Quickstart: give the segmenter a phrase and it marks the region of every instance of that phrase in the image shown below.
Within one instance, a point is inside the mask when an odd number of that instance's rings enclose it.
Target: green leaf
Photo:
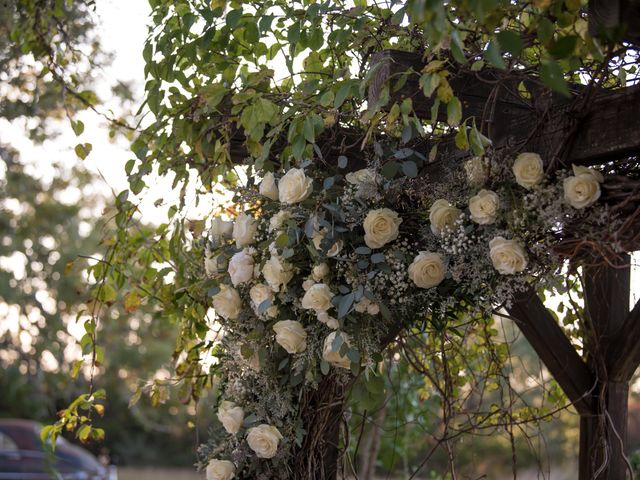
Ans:
[[[478,156],[482,156],[485,152],[485,150],[482,139],[482,136],[479,131],[478,131],[474,121],[474,124],[471,129],[469,135],[469,139],[472,151],[473,151],[474,155]]]
[[[381,263],[385,262],[386,258],[384,253],[379,252],[372,255],[371,256],[371,262],[375,264]]]
[[[243,12],[241,8],[240,9],[236,9],[229,12],[226,17],[225,19],[226,23],[226,25],[232,29],[234,29],[238,24],[242,16]]]
[[[77,144],[74,150],[76,154],[80,159],[84,160],[89,155],[92,150],[92,144],[88,143],[85,143],[81,144]]]
[[[554,31],[554,25],[547,17],[542,17],[538,23],[537,30],[538,39],[539,39],[541,43],[546,44],[552,39]]]
[[[498,33],[497,38],[500,45],[504,50],[510,53],[514,56],[518,56],[522,50],[522,41],[519,33],[509,30],[505,30]]]
[[[387,163],[382,167],[381,172],[381,173],[385,178],[390,179],[394,178],[397,172],[399,167],[397,162],[392,161]]]
[[[248,22],[245,27],[244,36],[245,41],[251,44],[256,43],[260,40],[260,33],[257,25],[253,22]]]
[[[460,38],[458,31],[454,30],[451,34],[451,40],[452,38],[451,47],[451,51],[455,60],[459,63],[464,64],[467,62],[466,56],[464,54],[464,45]]]
[[[330,370],[330,366],[329,363],[324,360],[322,360],[320,364],[320,368],[323,375],[328,375]]]
[[[497,68],[504,69],[505,65],[504,61],[501,55],[500,47],[497,41],[491,40],[488,45],[484,56],[487,61],[492,65]]]
[[[86,442],[91,432],[91,426],[87,424],[83,424],[78,430],[76,434],[77,438],[82,442]]]
[[[306,140],[310,143],[315,143],[315,134],[313,118],[309,116],[305,117],[303,132]]]
[[[320,98],[320,105],[324,107],[327,107],[331,105],[334,101],[335,96],[334,95],[333,91],[329,90],[325,92],[324,92]]]
[[[351,80],[346,80],[341,86],[338,90],[335,96],[334,103],[334,108],[339,108],[343,104],[350,92],[353,84]]]
[[[45,425],[47,426],[43,426],[40,432],[40,438],[42,442],[44,444],[51,433],[55,426],[51,425]]]
[[[440,84],[442,80],[441,76],[435,73],[425,73],[420,77],[419,84],[423,91],[424,97],[430,98],[433,94]]]
[[[484,61],[480,60],[476,60],[471,66],[471,71],[480,71],[484,66]]]
[[[402,167],[403,173],[407,176],[411,178],[413,178],[417,177],[418,173],[418,168],[415,162],[410,160],[402,163]]]
[[[283,248],[287,246],[289,242],[289,238],[287,234],[286,233],[282,233],[282,234],[278,236],[275,243],[276,247],[281,248]]]
[[[337,332],[332,343],[331,347],[331,351],[334,352],[338,352],[343,344],[344,340],[340,333],[341,332]]]
[[[340,301],[338,305],[338,318],[344,317],[349,311],[354,301],[355,294],[352,292],[343,296]]]
[[[575,50],[578,38],[577,36],[572,35],[568,36],[564,36],[557,39],[548,49],[549,53],[554,57],[558,59],[566,58],[572,54]]]
[[[267,300],[262,301],[258,307],[257,312],[260,315],[264,314],[272,305],[272,301],[269,299],[265,299]]]
[[[78,120],[79,121],[73,121],[72,119],[71,124],[72,128],[76,136],[80,136],[83,133],[84,129],[84,124],[82,121]]]
[[[447,105],[447,121],[449,125],[453,127],[457,127],[460,123],[462,116],[462,108],[460,100],[456,97],[453,97]]]
[[[469,150],[469,141],[467,131],[466,122],[459,127],[455,137],[455,141],[456,147],[462,150]]]
[[[562,67],[556,62],[551,60],[540,65],[540,77],[545,84],[546,85],[553,90],[569,97],[571,96],[568,86],[564,78]]]

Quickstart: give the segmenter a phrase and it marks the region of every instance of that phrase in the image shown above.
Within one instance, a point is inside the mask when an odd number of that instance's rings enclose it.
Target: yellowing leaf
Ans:
[[[141,304],[141,300],[139,295],[135,292],[130,292],[125,295],[123,302],[125,311],[128,313],[131,313],[137,310]]]

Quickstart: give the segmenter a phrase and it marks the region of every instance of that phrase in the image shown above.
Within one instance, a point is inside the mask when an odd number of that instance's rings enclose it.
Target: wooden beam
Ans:
[[[565,393],[573,404],[580,415],[591,415],[593,411],[592,394],[595,383],[593,375],[557,323],[534,291],[531,290],[519,296],[507,311]]]
[[[617,265],[606,264],[593,266],[585,266],[584,271],[584,288],[585,308],[589,322],[587,326],[592,330],[591,335],[587,335],[586,341],[597,342],[597,350],[593,344],[587,350],[593,352],[599,351],[607,360],[607,365],[618,360],[620,346],[627,341],[626,322],[629,311],[630,279],[630,268],[631,260],[629,254],[624,254],[616,261]],[[616,372],[608,372],[610,378]]]
[[[347,157],[349,162],[349,168],[355,170],[366,167],[367,152],[360,147],[365,133],[354,129],[344,128],[337,125],[325,130],[316,140],[316,145],[322,154],[322,159],[325,164],[334,166],[338,164],[338,158],[343,155]],[[229,147],[229,155],[232,163],[238,165],[245,164],[245,160],[249,155],[245,146],[246,138],[241,128],[234,128],[230,135]],[[280,161],[279,156],[288,145],[285,132],[280,138],[275,139],[270,151],[269,158],[277,166]],[[320,161],[316,152],[316,158]]]
[[[631,43],[638,43],[640,40],[640,0],[589,0],[588,7],[589,34],[594,37],[599,36],[603,29],[620,29],[624,39]]]
[[[580,416],[579,480],[592,480],[596,478],[604,480],[626,480],[627,468],[624,455],[627,442],[628,418],[628,394],[629,386],[628,382],[619,382],[611,381],[599,385],[597,390],[602,393],[606,405],[603,412],[601,402],[594,402],[595,410],[592,415]],[[605,413],[609,418],[604,418]],[[599,471],[599,476],[594,475]]]
[[[576,134],[566,155],[566,164],[596,165],[640,154],[640,118],[637,114],[640,103],[640,85],[623,89],[597,92],[581,118],[573,118],[570,104],[553,105],[549,110],[549,115],[542,119],[529,115],[512,124],[513,131],[526,133],[535,129],[536,133],[524,145],[525,150],[538,152],[544,159],[551,159],[566,140],[567,134],[571,129],[575,129]],[[516,141],[523,139],[514,135]]]
[[[480,72],[468,72],[455,75],[450,79],[451,86],[463,104],[463,118],[474,116],[479,125],[485,120],[492,120],[483,130],[489,133],[496,147],[517,146],[525,150],[538,152],[548,162],[566,147],[568,152],[562,152],[567,165],[573,163],[587,165],[600,164],[634,155],[640,154],[640,116],[636,114],[640,106],[640,85],[618,90],[604,90],[595,93],[587,107],[577,115],[573,110],[573,103],[541,87],[539,82],[531,79],[507,76],[501,70],[485,69]],[[423,64],[419,54],[390,50],[375,55],[371,63],[376,72],[369,89],[368,103],[375,106],[385,82],[399,77],[404,71],[420,72]],[[392,94],[392,102],[406,98],[412,98],[415,111],[420,116],[429,118],[432,100],[424,96],[418,85],[419,74],[413,73],[408,78],[404,86]],[[518,95],[517,86],[522,80],[533,95],[530,101]],[[487,119],[485,105],[494,97],[493,114]],[[575,132],[574,141],[568,146],[566,140],[568,132]],[[573,90],[585,89],[582,85],[573,85]],[[379,67],[375,62],[383,62]]]
[[[612,375],[616,378],[622,380],[630,381],[639,365],[640,365],[640,300],[629,313],[626,319],[622,330],[618,338],[611,348],[612,356],[609,360],[609,369]]]

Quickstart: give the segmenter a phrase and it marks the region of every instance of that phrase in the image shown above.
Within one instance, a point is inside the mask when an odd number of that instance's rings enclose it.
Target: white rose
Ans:
[[[254,259],[249,249],[243,249],[243,250],[233,255],[229,262],[228,271],[231,281],[234,286],[247,282],[252,279],[254,270]]]
[[[527,265],[527,258],[525,250],[517,240],[508,240],[499,236],[491,240],[489,244],[491,260],[495,269],[502,274],[514,274],[523,271]]]
[[[355,304],[354,308],[357,312],[362,313],[367,313],[371,315],[376,315],[380,312],[379,306],[368,298],[364,296],[360,301]]]
[[[489,172],[488,163],[485,159],[476,156],[465,162],[464,167],[467,178],[470,184],[475,185],[482,185],[487,181]]]
[[[600,184],[604,179],[601,173],[593,169],[585,167],[573,165],[574,176],[567,177],[564,181],[564,198],[571,206],[577,209],[585,208],[594,204],[600,197],[601,193]]]
[[[287,210],[282,210],[270,218],[269,225],[269,231],[272,232],[278,230],[288,221],[292,214]]]
[[[213,307],[217,314],[226,319],[234,319],[238,317],[242,310],[242,301],[237,291],[232,287],[225,285],[221,285],[221,291],[212,297]]]
[[[314,310],[317,312],[322,311],[326,311],[332,307],[331,300],[334,296],[327,285],[319,282],[308,289],[302,299],[301,303],[303,308]]]
[[[365,234],[364,240],[367,246],[374,249],[379,248],[397,238],[399,234],[399,226],[402,222],[402,218],[399,217],[397,213],[387,208],[383,208],[369,211],[363,223]]]
[[[516,182],[525,188],[530,189],[540,183],[544,177],[544,167],[542,159],[538,154],[530,152],[525,152],[518,155],[514,163],[512,170],[516,178]]]
[[[366,168],[357,171],[346,174],[345,178],[348,183],[358,186],[376,184],[380,177],[378,174],[371,170]]]
[[[582,174],[587,174],[591,175],[600,183],[604,183],[604,178],[602,174],[598,171],[594,169],[588,167],[576,165],[571,165],[575,176]]]
[[[279,195],[278,188],[276,185],[274,174],[268,171],[264,176],[260,184],[259,189],[259,193],[264,196],[272,200],[279,200]]]
[[[418,254],[408,268],[408,273],[409,277],[415,284],[418,288],[431,288],[440,284],[445,277],[446,270],[444,260],[440,254],[423,251]]]
[[[272,458],[276,455],[279,442],[283,437],[282,436],[276,427],[265,424],[260,425],[249,429],[247,436],[247,442],[249,446],[256,454],[260,458]]]
[[[593,175],[586,173],[565,178],[563,185],[564,189],[564,198],[571,206],[577,209],[585,208],[594,204],[599,198],[601,194],[600,184]]]
[[[302,169],[292,168],[279,180],[279,202],[286,204],[292,204],[300,202],[309,197],[313,190],[312,179],[307,177]]]
[[[233,222],[229,221],[225,221],[218,217],[213,217],[212,224],[210,230],[210,235],[216,239],[223,238],[230,238],[232,233],[233,227]]]
[[[233,230],[232,234],[238,248],[242,248],[251,244],[255,241],[254,237],[257,230],[257,221],[252,216],[242,213],[237,217],[233,226]]]
[[[350,369],[351,362],[346,355],[344,356],[340,355],[340,348],[336,351],[332,351],[332,345],[337,333],[338,332],[331,332],[326,338],[324,342],[323,349],[323,359],[330,364],[340,368]],[[347,335],[344,333],[340,333],[341,336],[345,344],[349,345],[349,341]]]
[[[221,460],[213,459],[209,463],[206,469],[206,480],[232,480],[235,475],[235,467],[233,463],[229,461],[225,460]]]
[[[499,205],[499,197],[495,192],[483,189],[479,191],[477,195],[473,196],[469,201],[469,208],[471,215],[471,219],[475,222],[482,225],[491,224],[496,222]]]
[[[357,312],[362,313],[367,312],[368,307],[371,303],[371,301],[366,297],[362,297],[362,299],[354,305],[354,310]]]
[[[334,257],[339,254],[343,246],[342,240],[337,240],[339,241],[333,243],[326,253],[326,257]],[[325,236],[324,233],[317,233],[313,235],[312,241],[314,245],[317,250],[322,251],[321,244]]]
[[[293,276],[293,270],[291,265],[283,259],[276,255],[272,255],[269,260],[266,261],[262,271],[262,273],[267,283],[275,293],[281,290],[281,286],[284,291],[287,285]]]
[[[308,291],[312,286],[316,284],[316,281],[312,278],[308,278],[304,280],[302,284],[302,287],[304,291]]]
[[[237,434],[243,424],[244,418],[244,410],[233,402],[224,400],[220,403],[217,414],[217,418],[222,424],[226,431],[231,434]]]
[[[275,323],[272,328],[276,334],[276,342],[280,345],[290,354],[301,353],[306,349],[306,340],[307,334],[301,323],[291,320],[285,320]]]
[[[205,271],[208,276],[213,276],[223,271],[226,266],[226,261],[223,255],[212,255],[206,254],[205,259]]]
[[[269,286],[260,283],[260,284],[253,285],[249,292],[253,307],[257,314],[258,309],[262,303],[268,300],[273,302],[275,298],[273,292]],[[276,305],[271,305],[265,312],[267,316],[272,318],[276,316],[278,309]]]
[[[447,200],[439,199],[431,206],[429,216],[431,227],[431,231],[436,235],[442,235],[445,230],[452,229],[455,225],[456,221],[460,218],[462,212],[458,209],[452,206]]]
[[[335,329],[339,328],[339,323],[337,319],[331,316],[325,311],[319,311],[321,312],[317,312],[317,319],[321,322],[325,324],[330,328],[335,330]]]
[[[319,282],[320,281],[329,274],[329,267],[326,262],[325,264],[324,262],[320,264],[313,267],[312,274],[313,279]]]

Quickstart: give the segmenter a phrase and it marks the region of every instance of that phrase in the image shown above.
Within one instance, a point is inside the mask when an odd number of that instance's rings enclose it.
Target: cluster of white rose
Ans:
[[[524,277],[531,260],[525,238],[520,238],[512,228],[511,211],[516,207],[499,185],[509,184],[510,191],[524,188],[523,194],[534,194],[546,183],[543,161],[536,153],[521,153],[515,160],[507,178],[492,182],[492,161],[476,157],[464,164],[469,183],[460,191],[470,192],[467,197],[436,198],[429,202],[429,212],[408,212],[394,206],[383,194],[395,179],[386,179],[370,168],[335,176],[328,183],[301,168],[291,168],[278,179],[273,173],[265,173],[257,190],[262,199],[229,222],[218,217],[212,220],[205,260],[205,272],[216,284],[211,302],[229,336],[252,346],[245,363],[256,374],[291,376],[294,369],[306,368],[301,380],[314,384],[318,370],[327,375],[329,366],[354,371],[365,365],[370,352],[362,351],[363,328],[352,328],[365,322],[379,334],[394,317],[427,313],[431,303],[441,295],[439,305],[451,305],[450,289],[440,290],[441,285],[464,285],[464,292],[477,292],[477,299],[485,297],[487,284],[501,282],[507,285],[514,276]],[[269,404],[251,413],[265,423],[245,419],[245,404],[241,398],[228,399],[223,392],[217,416],[228,435],[242,438],[258,459],[274,459],[283,439],[276,416],[269,415]],[[600,195],[601,174],[589,168],[574,167],[574,175],[564,178],[564,201],[576,210],[594,205]],[[230,460],[212,459],[207,468],[207,480],[230,480],[240,466]],[[474,274],[464,276],[465,263],[479,263]],[[278,368],[264,368],[270,357],[278,360]],[[259,332],[248,339],[243,337],[247,331]],[[416,225],[415,217],[429,219]],[[401,290],[405,298],[393,298]],[[268,353],[259,357],[258,349]],[[251,402],[261,402],[254,396]]]

